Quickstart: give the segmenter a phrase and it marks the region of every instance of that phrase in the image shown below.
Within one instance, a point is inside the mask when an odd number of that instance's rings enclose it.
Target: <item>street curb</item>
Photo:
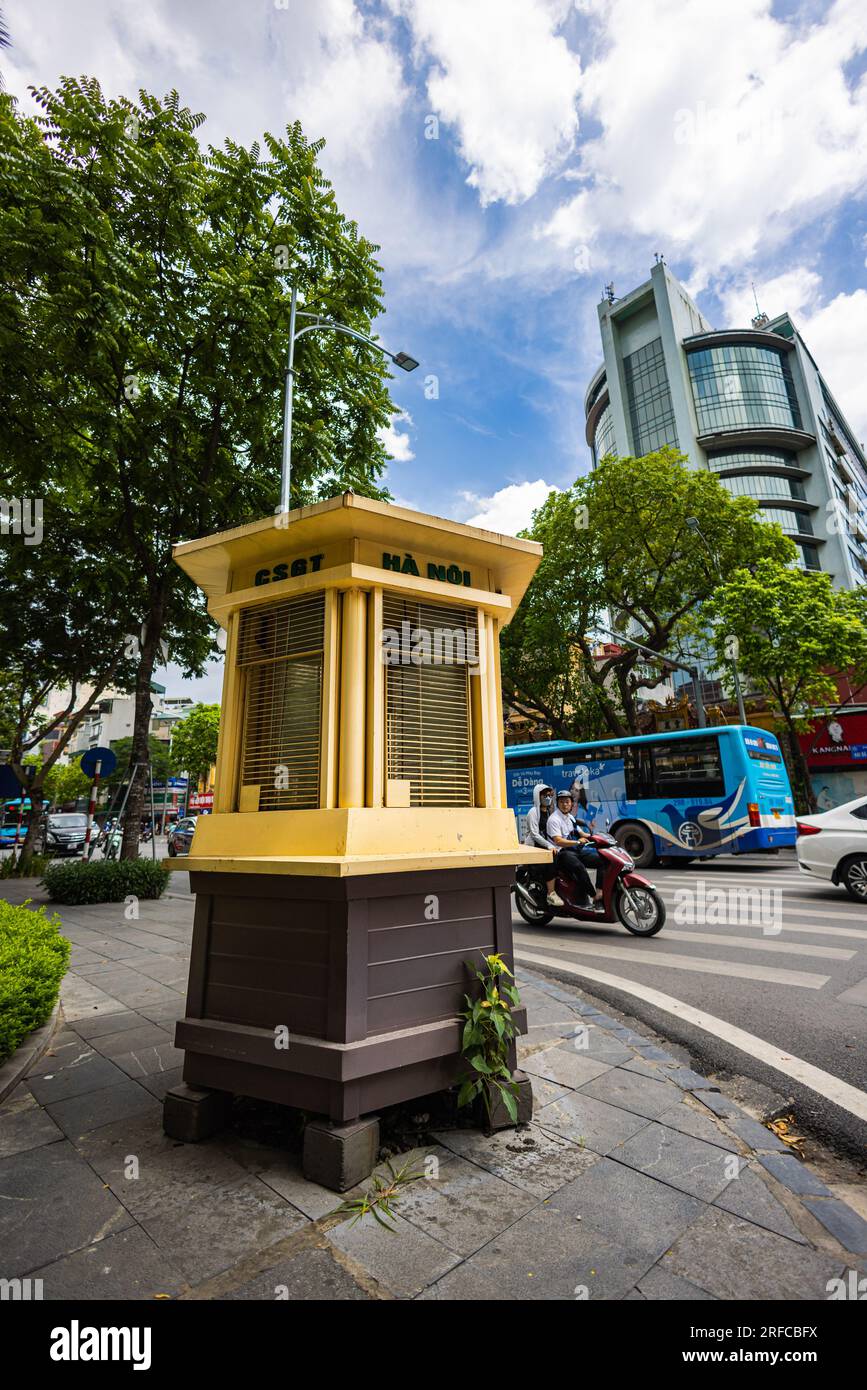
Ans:
[[[593,1007],[585,1004],[567,991],[549,983],[547,979],[522,968],[522,977],[538,989],[570,1007],[577,1014],[616,1036],[644,1060],[660,1063],[660,1079],[669,1080],[704,1106],[745,1144],[768,1174],[786,1188],[845,1249],[856,1255],[867,1255],[867,1221],[838,1197],[773,1133],[735,1102],[724,1096],[714,1084],[648,1040],[632,1041],[643,1036]]]
[[[61,1007],[59,995],[48,1021],[26,1037],[12,1055],[0,1067],[0,1105],[48,1048],[59,1025]]]

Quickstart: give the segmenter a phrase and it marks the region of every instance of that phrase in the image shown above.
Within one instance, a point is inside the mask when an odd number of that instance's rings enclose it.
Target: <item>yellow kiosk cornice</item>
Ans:
[[[473,589],[509,599],[502,610],[514,613],[541,559],[541,547],[536,542],[507,536],[352,494],[346,494],[173,547],[174,559],[206,595],[215,612],[226,610],[225,596],[240,588],[248,570],[252,576],[287,559],[309,559],[325,542],[336,548],[335,555],[347,554],[342,563],[359,563],[356,550],[385,546],[403,562],[407,553],[428,563],[458,564],[477,576]],[[253,583],[243,588],[262,587]]]

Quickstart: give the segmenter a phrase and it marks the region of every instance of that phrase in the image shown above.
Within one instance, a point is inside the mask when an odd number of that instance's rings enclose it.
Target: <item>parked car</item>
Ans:
[[[862,797],[825,812],[798,817],[796,851],[801,871],[843,886],[851,897],[861,902],[867,902],[867,798]]]
[[[193,817],[186,817],[179,820],[168,832],[167,841],[168,855],[172,857],[189,853],[197,818]]]
[[[43,853],[53,857],[60,857],[66,855],[77,855],[83,852],[88,817],[82,813],[49,813],[46,818],[42,838]]]

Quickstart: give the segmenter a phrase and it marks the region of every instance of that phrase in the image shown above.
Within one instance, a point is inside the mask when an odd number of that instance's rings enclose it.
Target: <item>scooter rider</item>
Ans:
[[[526,831],[523,843],[529,846],[547,849],[556,857],[557,847],[547,838],[546,829],[553,806],[553,788],[540,783],[533,787],[533,806],[526,817]],[[563,900],[555,891],[554,860],[553,857],[550,876],[545,879],[548,905],[560,907],[564,906]]]
[[[577,832],[572,813],[572,795],[567,791],[560,791],[557,796],[557,809],[549,815],[546,827],[546,836],[559,849],[554,863],[558,871],[572,877],[586,897],[598,901],[602,896],[601,890],[594,891],[589,874],[579,855],[576,839]]]

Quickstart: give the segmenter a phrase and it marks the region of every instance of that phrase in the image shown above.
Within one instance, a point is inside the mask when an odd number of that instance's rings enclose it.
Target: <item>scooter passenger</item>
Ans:
[[[557,847],[547,838],[546,828],[553,806],[553,788],[540,783],[533,787],[533,806],[526,817],[526,831],[523,843],[529,846],[547,849],[552,853],[551,874],[545,878],[548,905],[559,907],[565,906],[563,900],[555,891],[554,861],[557,853]]]

